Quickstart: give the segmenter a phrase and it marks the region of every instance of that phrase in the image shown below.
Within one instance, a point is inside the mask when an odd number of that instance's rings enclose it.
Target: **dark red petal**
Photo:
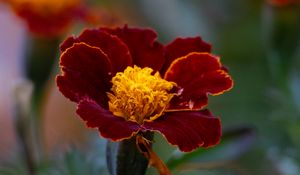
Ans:
[[[205,42],[199,37],[195,37],[191,38],[178,38],[176,39],[166,46],[166,50],[165,57],[166,59],[162,69],[161,71],[163,75],[164,74],[173,61],[176,59],[186,55],[192,52],[211,52],[211,45]]]
[[[222,93],[228,90],[233,86],[233,82],[231,78],[228,74],[223,68],[218,58],[208,53],[198,53],[194,52],[184,57],[182,57],[174,61],[166,72],[165,77],[166,80],[176,82],[183,90],[181,95],[173,98],[170,103],[169,110],[176,109],[174,110],[183,109],[191,109],[196,110],[200,109],[207,104],[207,94],[217,95]]]
[[[62,71],[62,75],[57,76],[56,82],[59,89],[66,97],[75,102],[79,102],[82,98],[86,96],[96,101],[100,104],[106,107],[107,105],[107,97],[106,92],[110,90],[111,84],[110,82],[111,78],[110,71],[111,73],[111,65],[108,59],[104,53],[98,48],[90,46],[84,43],[77,43],[65,51],[61,56],[60,60],[60,64]]]
[[[132,64],[132,60],[128,48],[118,37],[111,35],[106,32],[102,30],[98,29],[91,30],[87,29],[88,30],[85,30],[80,34],[78,38],[70,37],[68,38],[62,43],[60,47],[62,51],[70,47],[75,43],[83,42],[89,45],[97,47],[101,49],[107,56],[110,60],[112,64],[113,69],[112,72],[122,72],[127,66],[131,66]]]
[[[155,70],[160,70],[164,62],[164,48],[160,43],[156,41],[157,35],[153,30],[149,29],[129,28],[128,28],[126,24],[123,28],[117,28],[113,29],[107,28],[102,28],[100,29],[104,30],[113,35],[115,35],[121,39],[128,47],[130,51],[133,60],[133,64],[138,66],[141,67],[150,67]]]
[[[76,38],[73,36],[71,36],[69,37],[63,41],[60,45],[60,51],[62,52],[67,51],[65,50],[73,46],[74,43],[79,43],[80,41]]]
[[[80,102],[76,111],[80,116],[86,123],[88,127],[97,128],[102,136],[106,138],[110,139],[114,141],[119,141],[124,139],[129,138],[135,134],[140,129],[140,125],[134,122],[128,121],[127,121],[123,118],[114,116],[111,112],[103,108],[95,102],[91,100],[85,99],[81,101]]]
[[[199,147],[208,147],[213,146],[219,143],[221,136],[221,126],[220,119],[215,117],[207,110],[201,111],[179,111],[167,113],[163,116],[157,119],[152,122],[145,122],[144,127],[149,130],[158,131],[163,134],[170,144],[178,146],[181,151],[188,152],[193,150]]]

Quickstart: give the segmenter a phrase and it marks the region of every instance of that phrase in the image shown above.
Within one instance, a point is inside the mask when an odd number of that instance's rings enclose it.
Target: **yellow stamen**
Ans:
[[[177,83],[167,81],[161,78],[159,72],[156,72],[154,75],[150,74],[154,71],[150,68],[141,68],[137,66],[132,67],[128,66],[124,72],[118,72],[112,79],[112,83],[113,85],[111,89],[112,93],[107,93],[109,98],[109,110],[116,116],[122,117],[127,120],[136,122],[140,124],[144,121],[152,121],[161,116],[168,105],[171,99],[176,93],[168,93]]]

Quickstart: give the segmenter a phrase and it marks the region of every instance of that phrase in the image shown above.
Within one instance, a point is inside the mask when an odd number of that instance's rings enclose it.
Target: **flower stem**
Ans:
[[[150,143],[150,141],[139,135],[136,138],[136,142],[137,146],[141,153],[143,153],[145,157],[149,160],[149,165],[150,165],[156,168],[160,175],[171,175],[171,173],[167,167],[164,163],[156,154],[152,149]]]
[[[37,162],[41,162],[44,158],[43,131],[43,119],[41,113],[42,101],[45,95],[47,81],[48,81],[50,77],[53,70],[53,66],[57,59],[56,59],[59,46],[60,38],[42,38],[34,36],[29,36],[27,42],[25,49],[24,70],[24,76],[32,82],[34,87],[32,96],[31,105],[31,127],[30,125],[31,133],[31,138],[32,146],[35,151],[34,156]]]
[[[14,111],[15,127],[17,139],[21,147],[21,155],[26,167],[28,175],[35,175],[36,161],[32,153],[32,145],[30,141],[30,130],[31,122],[30,109],[31,105],[30,103],[32,92],[32,85],[29,81],[25,81],[15,85],[13,93],[14,95]]]
[[[144,175],[148,166],[148,161],[146,157],[141,153],[137,147],[136,142],[136,137],[132,137],[132,138],[124,140],[120,142],[116,142],[108,141],[106,154],[107,156],[107,164],[109,171],[111,175]],[[153,134],[152,132],[148,132],[144,134],[141,135],[148,140],[152,140],[153,138]]]

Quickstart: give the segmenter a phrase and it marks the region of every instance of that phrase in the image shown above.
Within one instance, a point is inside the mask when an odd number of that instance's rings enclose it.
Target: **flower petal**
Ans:
[[[56,81],[59,89],[66,97],[75,102],[79,102],[83,97],[87,96],[91,98],[99,103],[105,107],[107,106],[107,97],[106,92],[110,90],[111,84],[110,82],[111,78],[110,71],[111,73],[111,65],[108,59],[104,53],[98,48],[90,46],[84,43],[76,43],[62,54],[60,60],[62,75],[57,76]]]
[[[177,145],[181,151],[188,152],[193,150],[199,147],[208,147],[216,145],[220,141],[221,135],[221,126],[220,119],[215,117],[207,110],[201,111],[179,111],[166,113],[165,115],[152,122],[145,122],[144,127],[148,130],[152,130],[157,131],[164,135],[168,142],[173,145]]]
[[[74,36],[71,36],[67,38],[60,44],[60,51],[63,52],[64,52],[69,48],[73,46],[73,44],[77,43],[81,43],[80,42],[77,37],[76,39]]]
[[[100,29],[96,29],[92,30],[86,29],[77,38],[71,37],[68,38],[60,45],[61,51],[64,51],[75,43],[83,42],[89,45],[97,47],[101,49],[107,56],[110,60],[112,65],[113,70],[111,71],[114,73],[123,71],[127,66],[131,66],[132,64],[132,60],[128,48],[118,37],[111,35],[104,31]]]
[[[130,51],[133,61],[134,65],[136,65],[143,68],[144,67],[150,67],[155,70],[160,70],[164,62],[164,48],[160,43],[156,41],[157,35],[153,30],[149,29],[129,28],[128,28],[126,24],[123,28],[117,28],[113,29],[107,28],[102,28],[100,29],[104,30],[113,35],[115,35],[121,39],[128,47]]]
[[[135,134],[140,129],[140,125],[134,122],[128,121],[127,121],[123,118],[114,116],[111,112],[103,108],[94,101],[86,99],[85,99],[81,101],[80,102],[76,111],[80,116],[86,123],[88,127],[97,128],[102,136],[106,138],[110,139],[114,141],[120,141],[124,139],[129,138]]]
[[[174,60],[178,58],[182,57],[192,52],[211,52],[211,45],[205,42],[199,37],[195,37],[191,38],[178,38],[173,41],[166,46],[166,50],[165,57],[166,58],[165,62],[161,71],[163,75]]]
[[[207,104],[208,99],[207,94],[217,95],[222,93],[232,88],[233,82],[231,78],[228,74],[223,68],[218,57],[216,57],[208,53],[198,53],[194,52],[189,54],[174,61],[166,72],[165,77],[166,80],[176,82],[183,90],[180,96],[175,96],[170,103],[169,109],[174,110],[185,109],[198,110]]]

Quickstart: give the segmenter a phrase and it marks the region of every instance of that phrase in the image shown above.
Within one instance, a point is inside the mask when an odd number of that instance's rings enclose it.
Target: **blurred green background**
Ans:
[[[126,23],[130,26],[150,27],[155,29],[158,33],[158,40],[165,44],[180,36],[200,36],[206,41],[212,44],[214,54],[220,56],[223,64],[227,66],[235,82],[234,89],[220,96],[210,97],[209,109],[222,119],[224,137],[221,143],[213,148],[197,150],[193,153],[183,154],[170,145],[160,136],[155,136],[154,148],[160,157],[164,160],[175,175],[191,174],[216,175],[300,175],[300,5],[299,1],[282,5],[273,5],[271,1],[247,0],[241,1],[233,0],[109,0],[89,1],[94,6],[98,6],[117,17],[120,24]],[[105,161],[105,140],[98,137],[97,131],[85,128],[82,122],[75,116],[75,106],[58,94],[54,82],[54,73],[48,84],[49,88],[44,110],[44,114],[49,117],[44,122],[46,128],[49,121],[48,132],[46,131],[45,142],[48,158],[39,167],[38,174],[62,174],[67,175],[98,174],[106,174]],[[0,149],[0,154],[9,156],[1,156],[0,174],[23,174],[24,162],[20,161],[16,150],[21,149],[17,146],[13,146],[14,153],[7,153],[7,149]],[[76,24],[70,33],[78,34],[84,26]],[[56,128],[52,120],[65,123],[58,126],[62,131],[55,132]],[[7,57],[0,56],[0,67],[6,64]],[[50,101],[54,101],[65,107],[51,107]],[[0,111],[2,122],[10,115]],[[0,133],[5,138],[4,127],[0,125]],[[156,174],[155,170],[149,169],[148,174]],[[4,45],[6,41],[0,40],[0,47]],[[6,73],[1,69],[0,74],[4,75]],[[64,131],[73,133],[73,135],[64,133]],[[20,60],[14,64],[22,64]],[[4,78],[2,83],[9,81]],[[55,133],[55,139],[50,137]],[[12,145],[18,142],[11,141]],[[57,64],[54,69],[59,69]],[[5,103],[0,98],[1,104]],[[27,42],[24,38],[21,42]],[[55,109],[63,111],[59,113]],[[65,109],[72,112],[64,112]],[[25,51],[19,48],[20,52]],[[1,20],[6,20],[2,16]]]

